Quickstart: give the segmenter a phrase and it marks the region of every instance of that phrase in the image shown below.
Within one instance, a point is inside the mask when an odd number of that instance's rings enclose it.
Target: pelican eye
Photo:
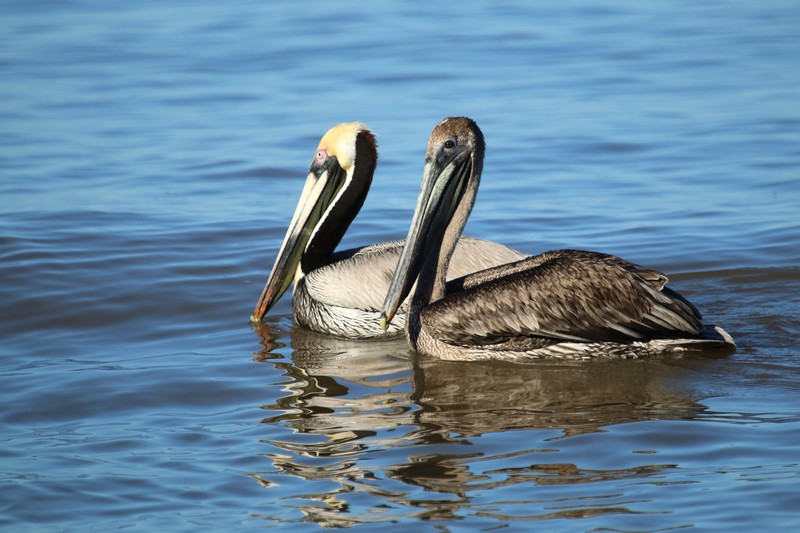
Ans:
[[[438,151],[435,157],[438,165],[444,165],[451,161],[454,156],[456,155],[458,143],[456,137],[451,136],[445,139],[439,146]]]
[[[311,171],[318,177],[322,175],[322,173],[326,171],[329,165],[330,158],[327,149],[323,149],[319,148],[316,152],[313,160],[311,166]]]

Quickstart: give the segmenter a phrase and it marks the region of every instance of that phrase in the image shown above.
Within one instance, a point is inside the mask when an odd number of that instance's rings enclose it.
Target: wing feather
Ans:
[[[559,250],[494,268],[457,281],[449,287],[455,291],[422,310],[421,319],[432,335],[445,342],[458,345],[502,343],[513,337],[540,337],[561,341],[622,342],[698,334],[701,328],[700,315],[686,300],[664,286],[668,280],[662,273],[644,269],[611,255],[571,250]]]

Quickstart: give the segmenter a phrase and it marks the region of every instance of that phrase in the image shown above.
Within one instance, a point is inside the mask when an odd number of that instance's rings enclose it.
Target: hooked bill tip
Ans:
[[[380,326],[383,331],[386,332],[388,328],[388,321],[385,313],[382,313],[380,317]]]

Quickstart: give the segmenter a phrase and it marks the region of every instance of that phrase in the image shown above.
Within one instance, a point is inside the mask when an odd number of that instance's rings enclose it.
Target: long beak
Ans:
[[[435,264],[445,231],[452,218],[464,192],[467,181],[472,169],[472,160],[469,153],[465,152],[456,157],[443,169],[433,160],[426,160],[421,189],[407,238],[385,300],[380,320],[381,327],[385,331],[401,304],[405,300],[427,260],[435,269]]]
[[[346,173],[336,162],[318,176],[313,169],[309,173],[297,207],[267,282],[251,317],[251,321],[259,322],[270,308],[276,303],[289,287],[293,279],[300,274],[299,266],[308,242],[316,227],[344,182]]]

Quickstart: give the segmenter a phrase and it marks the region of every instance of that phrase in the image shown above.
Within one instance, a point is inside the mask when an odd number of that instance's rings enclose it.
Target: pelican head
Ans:
[[[473,120],[465,117],[445,118],[435,127],[430,137],[426,154],[421,189],[406,242],[390,285],[381,316],[381,326],[385,330],[422,271],[437,269],[436,276],[438,281],[428,289],[419,286],[417,290],[430,290],[432,299],[437,299],[443,296],[446,265],[473,205],[482,170],[485,150],[485,141],[481,131]],[[448,256],[439,260],[440,252]]]
[[[323,136],[315,152],[301,196],[268,280],[251,317],[251,321],[258,322],[286,291],[293,279],[298,280],[306,273],[326,263],[363,204],[367,194],[377,162],[377,144],[374,136],[363,123],[353,122],[336,125]]]

